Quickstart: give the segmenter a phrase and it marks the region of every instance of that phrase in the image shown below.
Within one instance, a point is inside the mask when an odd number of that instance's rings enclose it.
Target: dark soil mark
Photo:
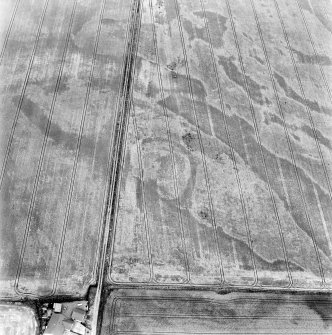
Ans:
[[[277,164],[276,159],[278,159],[282,168],[288,193],[289,204],[285,196],[284,190],[279,178],[270,178],[271,187],[278,196],[283,202],[285,207],[289,212],[299,228],[303,231],[310,237],[311,231],[307,221],[300,196],[300,192],[299,187],[296,181],[295,168],[288,160],[278,157],[264,147],[262,147],[265,160],[270,176],[279,176],[280,172],[276,168]],[[247,121],[236,115],[226,116],[230,134],[239,134],[239,127],[241,126],[244,137],[232,135],[232,144],[235,151],[250,167],[251,170],[262,180],[267,184],[267,179],[261,159],[258,154],[259,150],[253,126]],[[329,198],[319,184],[315,182],[313,186],[313,181],[309,178],[304,170],[298,167],[297,169],[302,185],[304,185],[304,196],[315,204],[313,187],[315,187],[319,196],[322,207],[327,210],[331,206]],[[216,129],[224,129],[221,115],[221,111],[213,106],[209,106],[210,111],[213,123]],[[197,139],[193,134],[187,133],[182,138],[187,148],[192,151],[195,150]],[[324,236],[316,236],[319,249],[323,251],[325,255],[329,255],[329,250]],[[167,108],[180,115],[193,124],[193,120],[189,119],[187,114],[181,113],[176,104],[167,103]],[[216,134],[217,138],[226,144],[228,143],[225,132],[221,131]],[[200,128],[202,132],[209,133],[209,130],[202,124]],[[245,145],[249,154],[249,158],[246,153]],[[207,149],[205,154],[209,155]]]
[[[265,117],[264,121],[266,124],[270,124],[270,122],[275,123],[283,127],[284,125],[282,119],[278,116],[274,114],[266,114]],[[332,150],[332,146],[330,140],[323,135],[320,131],[316,129],[316,135],[319,142]],[[312,128],[306,125],[299,127],[292,125],[291,129],[299,129],[305,133],[305,134],[314,139],[314,134]],[[297,141],[301,141],[299,137],[293,134],[292,135]]]
[[[185,30],[188,34],[189,36],[189,40],[191,41],[197,39],[195,38],[200,39],[206,42],[208,42],[206,35],[205,28],[201,28],[194,26],[192,22],[190,20],[184,19],[183,20],[183,26]]]
[[[207,22],[208,20],[209,29],[211,34],[212,44],[215,47],[219,47],[223,46],[223,39],[224,35],[227,30],[227,22],[228,18],[216,13],[208,11],[205,11]],[[204,19],[204,12],[198,11],[199,12],[194,12],[194,16],[195,15],[203,19]]]
[[[209,29],[211,34],[211,41],[213,46],[217,48],[223,46],[223,36],[227,29],[226,22],[227,22],[227,18],[215,13],[210,12],[206,12],[206,17],[208,21],[209,25]],[[208,39],[205,26],[201,27],[196,26],[189,20],[183,18],[183,26],[189,36],[189,40],[199,39],[209,44],[209,39]],[[194,16],[195,15],[203,19],[204,19],[204,12],[194,12]]]
[[[257,52],[254,48],[253,50],[249,50],[249,56],[253,58],[259,63],[262,65],[265,65],[265,63],[263,59],[261,59],[258,55],[257,57]]]
[[[292,51],[296,54],[297,58],[300,63],[311,64],[315,65],[316,64],[325,66],[329,66],[332,65],[332,61],[328,56],[324,55],[310,55],[304,54],[301,52],[297,50],[292,48]]]
[[[276,72],[274,72],[274,76],[276,79],[279,85],[284,91],[287,97],[292,99],[309,108],[314,111],[324,113],[328,115],[332,115],[332,111],[325,107],[323,108],[316,102],[318,101],[312,101],[308,99],[304,99],[289,86],[286,81],[285,78]]]
[[[329,139],[326,138],[320,131],[316,129],[316,135],[319,142],[324,145],[330,149],[332,149],[331,143],[330,143]],[[315,138],[314,135],[312,128],[306,125],[305,125],[301,127],[301,130],[309,136],[314,139]]]
[[[191,94],[188,83],[188,80],[187,76],[177,73],[177,80],[176,80],[172,82],[173,86],[174,86],[173,91],[184,95],[190,96]],[[202,82],[196,78],[190,77],[192,92],[196,99],[198,99],[204,102],[207,95],[207,94],[206,90]]]
[[[232,236],[227,232],[220,226],[217,227],[218,241],[220,246],[222,246],[221,251],[225,258],[227,254],[229,258],[233,253],[233,245],[235,242],[235,246],[239,263],[241,269],[251,271],[249,270],[253,270],[252,260],[250,255],[251,253],[247,240],[242,240],[236,237]],[[269,271],[273,272],[277,271],[287,271],[285,261],[281,259],[278,259],[271,261],[266,260],[262,255],[253,250],[254,255],[257,268],[263,271]],[[214,240],[213,234],[213,230],[211,227],[207,227],[204,223],[197,223],[205,233],[206,238],[204,242],[208,245],[202,249],[208,248]],[[289,264],[291,271],[304,271],[306,270],[294,262],[290,261]],[[189,212],[190,221],[196,221]],[[200,244],[193,241],[196,245]]]
[[[30,122],[34,125],[43,133],[44,133],[47,124],[49,119],[39,105],[34,102],[28,98],[25,97],[22,104],[21,109],[24,115],[28,118]],[[49,133],[49,138],[53,140],[56,145],[60,145],[61,144],[69,150],[75,150],[76,146],[76,139],[77,135],[72,133],[68,133],[62,130],[59,126],[52,122]],[[13,103],[17,106],[19,102],[20,96],[16,96],[12,98]]]
[[[306,300],[306,302],[307,306],[318,314],[321,318],[323,322],[331,326],[332,322],[332,306],[331,301],[332,303],[332,298],[331,294],[326,296],[320,296],[315,298],[317,299],[313,299],[313,297],[308,296]]]
[[[98,139],[82,135],[82,144],[80,148],[80,154],[86,157],[94,158],[96,161],[95,167],[103,170],[106,174],[107,164],[108,139],[100,135]],[[40,106],[28,98],[24,98],[21,108],[21,110],[33,125],[39,129],[41,133],[44,133],[48,122],[48,118],[46,114]],[[78,134],[65,131],[55,123],[52,123],[50,129],[48,136],[52,143],[54,145],[63,147],[65,150],[74,151],[77,149]],[[20,99],[19,95],[11,98],[16,107]],[[100,150],[96,150],[97,147]]]
[[[31,84],[35,84],[41,87],[46,95],[53,93],[55,89],[55,80],[49,80],[49,83],[45,83],[44,81],[36,81],[31,83]],[[60,84],[59,84],[57,93],[60,94],[70,89],[68,85],[68,83],[69,77],[65,75],[62,75]],[[53,84],[51,83],[54,82]]]
[[[246,88],[243,76],[241,72],[238,68],[234,63],[235,58],[231,56],[228,58],[223,56],[219,56],[218,55],[219,59],[218,63],[223,66],[223,68],[228,78],[234,82],[238,85],[246,92]],[[261,105],[266,104],[271,104],[271,103],[265,96],[265,99],[261,91],[263,89],[267,89],[267,87],[260,85],[248,76],[246,74],[246,80],[248,84],[249,88],[250,94],[253,100]]]

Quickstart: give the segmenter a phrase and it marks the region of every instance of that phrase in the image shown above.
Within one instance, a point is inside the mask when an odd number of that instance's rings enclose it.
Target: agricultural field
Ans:
[[[73,0],[61,1],[24,0],[16,2],[5,1],[8,16],[4,15],[9,31],[2,30],[0,106],[1,141],[0,152],[1,169],[0,190],[1,203],[0,298],[43,297],[63,295],[84,296],[90,285],[96,284],[100,244],[109,185],[115,112],[119,97],[126,44],[126,29],[130,15],[130,1],[83,1]]]
[[[106,304],[101,335],[120,334],[205,334],[256,334],[260,333],[269,334],[330,334],[332,329],[331,318],[331,302],[319,296],[314,296],[262,293],[232,293],[221,295],[212,292],[140,290],[127,290],[116,291]]]
[[[141,26],[134,75],[132,106],[128,123],[115,222],[108,282],[115,286],[138,285],[215,288],[224,287],[323,290],[332,287],[332,255],[331,148],[332,132],[331,57],[331,22],[323,2],[291,1],[217,1],[176,1],[142,1]]]

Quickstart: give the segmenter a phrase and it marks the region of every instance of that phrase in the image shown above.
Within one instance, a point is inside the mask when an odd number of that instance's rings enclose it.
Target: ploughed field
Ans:
[[[323,290],[331,287],[332,272],[332,188],[331,143],[332,138],[331,51],[331,4],[327,1],[189,0],[153,1],[141,1],[141,21],[133,83],[132,104],[127,124],[125,147],[116,205],[108,282],[114,286],[209,287],[273,288]]]
[[[332,127],[331,60],[332,8],[329,1],[291,0],[121,0],[64,0],[1,1],[0,106],[1,137],[0,142],[0,227],[0,298],[41,297],[64,295],[83,297],[90,285],[96,284],[98,269],[104,266],[103,233],[111,211],[110,234],[105,284],[117,288],[153,287],[164,288],[261,288],[326,291],[332,287]]]
[[[149,290],[120,290],[112,293],[106,304],[101,331],[101,335],[126,334],[193,334],[197,335],[222,334],[330,334],[332,326],[331,317],[332,308],[331,301],[322,296],[318,296],[260,293],[232,293],[220,295],[213,292]]]
[[[87,1],[69,0],[62,1],[50,0],[1,1],[5,11],[2,17],[4,21],[2,30],[0,119],[1,129],[1,177],[0,181],[1,213],[0,297],[41,296],[65,295],[82,296],[86,293],[89,285],[96,284],[100,244],[109,185],[114,121],[121,86],[122,70],[127,43],[126,30],[131,13],[130,1],[96,0]]]

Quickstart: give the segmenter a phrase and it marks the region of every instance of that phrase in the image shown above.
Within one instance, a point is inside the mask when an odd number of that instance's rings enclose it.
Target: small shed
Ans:
[[[55,313],[61,313],[62,308],[62,304],[60,303],[54,303],[53,305],[53,309]]]

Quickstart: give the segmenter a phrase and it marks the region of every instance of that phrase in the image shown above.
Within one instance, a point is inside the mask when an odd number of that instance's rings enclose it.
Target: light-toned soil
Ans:
[[[34,311],[29,307],[18,304],[10,304],[0,303],[0,335],[38,335],[38,326],[36,316]]]

